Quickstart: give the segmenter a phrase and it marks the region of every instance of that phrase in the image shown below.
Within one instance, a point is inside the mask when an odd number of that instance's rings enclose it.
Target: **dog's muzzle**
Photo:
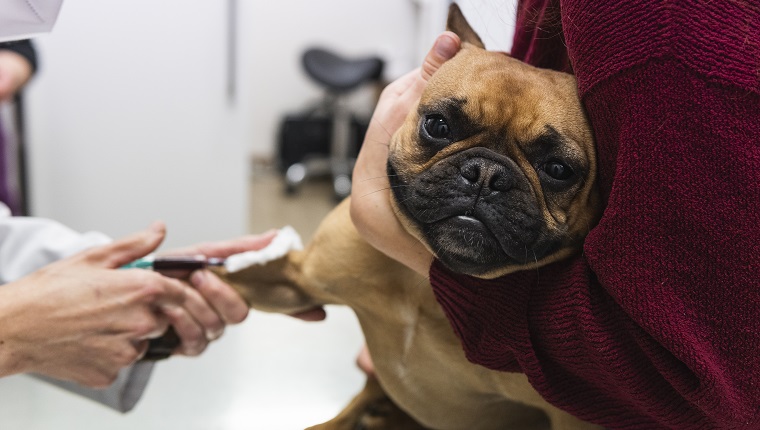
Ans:
[[[552,241],[546,239],[546,227],[536,195],[525,174],[512,159],[485,148],[479,147],[465,150],[444,159],[415,177],[407,178],[389,162],[389,177],[394,196],[405,215],[414,222],[438,258],[451,269],[461,273],[479,274],[516,264],[523,264],[543,257],[552,247]]]

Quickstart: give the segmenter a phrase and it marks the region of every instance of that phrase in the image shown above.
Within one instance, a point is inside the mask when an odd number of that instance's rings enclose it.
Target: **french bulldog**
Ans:
[[[594,140],[577,95],[575,79],[571,75],[529,66],[502,53],[487,51],[456,5],[451,6],[447,27],[461,36],[463,49],[432,76],[418,104],[392,139],[387,167],[392,190],[392,203],[403,226],[451,271],[488,279],[521,270],[531,270],[579,252],[588,229],[597,221],[601,210],[597,193]],[[375,366],[376,378],[370,378],[365,389],[338,417],[313,429],[533,429],[597,429],[547,403],[531,386],[524,374],[494,371],[469,363],[426,278],[372,248],[357,232],[350,218],[348,200],[344,200],[323,221],[304,251],[292,251],[281,258],[237,272],[218,271],[255,309],[291,314],[326,304],[349,305],[358,318]]]

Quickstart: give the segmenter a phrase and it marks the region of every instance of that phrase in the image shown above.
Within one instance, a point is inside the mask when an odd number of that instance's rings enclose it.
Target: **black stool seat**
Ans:
[[[303,53],[302,60],[303,66],[310,77],[333,92],[347,92],[366,82],[380,79],[384,65],[383,60],[377,57],[367,57],[355,59],[347,59],[327,50],[319,48],[312,48]]]

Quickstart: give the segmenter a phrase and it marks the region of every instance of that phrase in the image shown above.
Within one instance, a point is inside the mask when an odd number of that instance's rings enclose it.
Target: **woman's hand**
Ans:
[[[364,239],[384,253],[426,276],[433,257],[425,246],[407,232],[399,222],[390,204],[390,186],[386,172],[389,144],[392,136],[401,125],[409,113],[416,105],[429,79],[442,64],[456,54],[461,46],[460,38],[452,32],[445,32],[437,38],[426,57],[422,66],[395,81],[385,88],[381,95],[371,120],[353,172],[351,199],[351,217],[357,229]]]

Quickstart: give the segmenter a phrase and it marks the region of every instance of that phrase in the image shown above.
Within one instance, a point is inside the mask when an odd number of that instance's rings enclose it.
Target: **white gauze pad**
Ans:
[[[228,273],[233,273],[242,270],[255,264],[263,265],[269,262],[282,257],[288,252],[292,250],[303,250],[303,245],[300,236],[291,226],[286,226],[279,230],[277,235],[273,239],[268,246],[260,250],[249,251],[229,256],[225,261],[224,266]]]

